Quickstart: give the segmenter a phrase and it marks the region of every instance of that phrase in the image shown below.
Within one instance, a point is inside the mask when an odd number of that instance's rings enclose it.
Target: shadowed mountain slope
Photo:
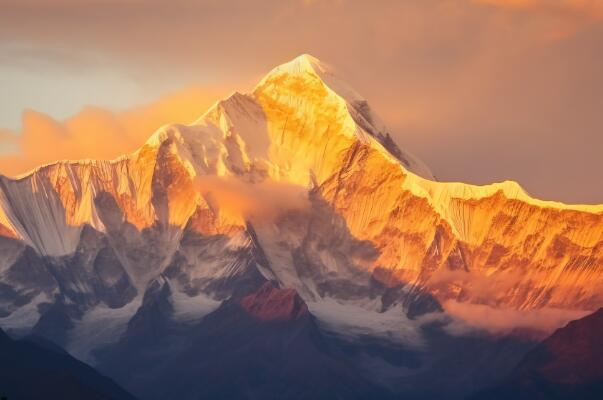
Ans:
[[[101,375],[91,367],[75,359],[59,348],[49,343],[31,340],[13,340],[0,330],[0,394],[10,399],[21,400],[55,399],[72,400],[88,399],[93,400],[134,400],[134,397],[122,389],[108,378]]]
[[[485,391],[471,398],[477,400],[496,399],[547,399],[566,400],[575,399],[594,400],[603,398],[603,347],[600,342],[603,334],[603,308],[598,311],[577,321],[572,321],[566,326],[558,330],[526,355],[510,376],[500,385]]]

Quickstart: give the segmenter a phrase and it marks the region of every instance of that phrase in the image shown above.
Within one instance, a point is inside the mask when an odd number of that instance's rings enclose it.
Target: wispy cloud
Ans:
[[[197,87],[184,90],[164,97],[153,103],[121,112],[115,112],[97,107],[87,107],[77,114],[63,121],[58,121],[47,115],[33,110],[26,110],[23,114],[22,128],[21,132],[0,131],[0,147],[6,149],[0,157],[0,173],[10,175],[20,174],[40,165],[63,159],[75,159],[88,158],[111,159],[133,151],[140,147],[155,130],[166,123],[179,122],[186,123],[191,122],[203,114],[215,100],[223,94],[221,90],[216,88],[203,88]]]
[[[241,222],[248,220],[253,221],[259,219],[263,220],[276,218],[285,211],[301,211],[309,209],[310,205],[308,197],[308,191],[304,187],[287,183],[279,182],[268,179],[253,183],[247,182],[234,177],[202,176],[197,178],[196,183],[200,192],[218,212],[226,215],[229,219]]]
[[[547,308],[528,310],[521,310],[498,308],[485,305],[448,301],[443,304],[444,311],[454,319],[446,328],[450,333],[462,335],[477,329],[484,330],[496,334],[507,334],[519,330],[530,330],[546,335],[572,321],[583,317],[591,313],[591,311]]]
[[[477,3],[486,4],[505,8],[531,10],[540,12],[544,11],[548,12],[555,11],[559,12],[570,13],[569,16],[573,15],[583,17],[587,19],[603,19],[603,2],[599,0],[472,0]]]

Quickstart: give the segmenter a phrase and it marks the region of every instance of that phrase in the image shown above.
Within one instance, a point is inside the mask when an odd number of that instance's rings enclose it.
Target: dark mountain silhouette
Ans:
[[[603,398],[603,347],[600,342],[603,334],[603,308],[594,313],[581,319],[571,322],[564,327],[559,329],[528,353],[514,370],[512,374],[499,385],[473,396],[471,400],[524,399],[534,400],[543,399],[567,400],[571,399],[592,400]]]
[[[9,400],[49,399],[74,400],[134,400],[134,397],[122,389],[108,378],[103,376],[87,365],[77,360],[56,346],[44,340],[25,339],[19,340],[13,340],[0,329],[0,396],[4,396]]]

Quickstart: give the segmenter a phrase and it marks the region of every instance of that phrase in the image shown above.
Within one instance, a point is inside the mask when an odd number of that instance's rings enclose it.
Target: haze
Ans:
[[[193,122],[216,100],[234,90],[246,91],[269,69],[302,53],[309,53],[337,67],[343,77],[368,99],[387,124],[399,145],[422,158],[440,180],[459,180],[478,184],[514,179],[537,197],[577,203],[603,203],[603,159],[599,154],[603,144],[603,0],[528,0],[286,1],[210,1],[0,0],[0,105],[1,173],[18,174],[38,165],[62,158],[111,158],[135,149],[160,125],[170,122]]]

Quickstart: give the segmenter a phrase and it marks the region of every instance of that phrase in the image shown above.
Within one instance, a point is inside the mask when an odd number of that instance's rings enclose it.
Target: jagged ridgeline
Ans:
[[[518,184],[510,181],[484,186],[437,182],[422,161],[399,147],[366,100],[338,78],[332,69],[309,55],[303,55],[272,70],[249,94],[235,93],[215,105],[191,125],[165,125],[135,152],[113,160],[59,161],[15,178],[0,178],[0,326],[17,333],[34,333],[52,339],[82,359],[95,363],[95,351],[120,339],[136,320],[137,313],[150,308],[178,323],[196,323],[226,300],[259,289],[266,281],[295,290],[324,330],[337,337],[382,339],[424,350],[426,342],[416,317],[448,311],[455,305],[476,305],[521,312],[544,309],[586,313],[603,305],[603,206],[570,205],[531,198]]]

